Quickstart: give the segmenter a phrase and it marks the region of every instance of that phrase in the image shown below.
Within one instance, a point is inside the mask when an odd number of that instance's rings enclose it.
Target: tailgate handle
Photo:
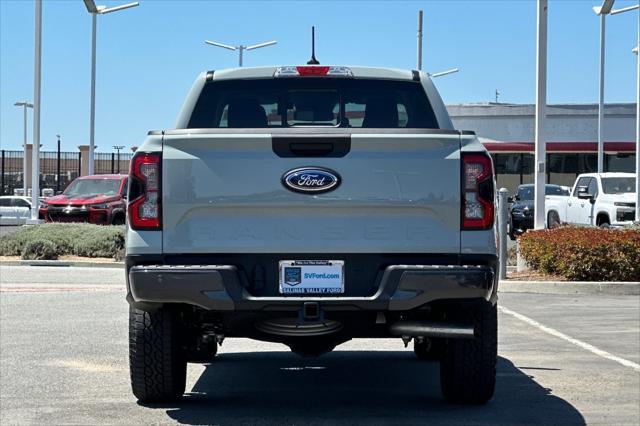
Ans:
[[[343,157],[349,153],[351,144],[351,139],[350,135],[336,135],[314,134],[308,135],[272,135],[272,148],[274,153],[280,157],[286,158],[297,157],[319,157],[338,158]]]
[[[319,143],[312,142],[308,143],[291,143],[289,147],[291,153],[300,156],[325,156],[333,152],[334,148],[333,143]]]

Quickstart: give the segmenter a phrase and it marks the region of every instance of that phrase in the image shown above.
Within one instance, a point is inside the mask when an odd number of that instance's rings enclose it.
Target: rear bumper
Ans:
[[[177,303],[193,305],[212,311],[239,311],[250,312],[299,311],[304,303],[315,302],[325,311],[408,311],[436,301],[470,299],[495,300],[497,282],[494,261],[489,265],[387,265],[382,272],[375,294],[365,297],[343,296],[254,296],[247,291],[237,267],[232,265],[132,265],[128,261],[128,302],[134,305]]]

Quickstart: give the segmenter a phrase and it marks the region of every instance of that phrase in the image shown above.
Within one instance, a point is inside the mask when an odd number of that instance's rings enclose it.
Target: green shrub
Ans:
[[[71,244],[71,254],[86,257],[116,257],[119,251],[123,249],[125,241],[124,236],[123,227],[100,227],[99,225],[100,230],[96,229],[91,230],[84,238],[74,240]]]
[[[35,239],[26,243],[23,249],[21,254],[21,258],[25,260],[54,260],[58,258],[57,253],[57,249],[55,244],[48,240],[39,239]]]
[[[38,240],[49,241],[54,245],[56,256],[69,255],[74,255],[86,257],[115,257],[124,247],[124,226],[106,226],[87,224],[46,224],[34,226],[23,226],[18,231],[0,238],[0,256],[21,256],[27,243]]]
[[[557,229],[529,231],[520,238],[520,250],[523,257],[532,268],[545,273],[563,276],[570,280],[601,281],[640,281],[640,230],[634,229],[610,229],[562,227]]]

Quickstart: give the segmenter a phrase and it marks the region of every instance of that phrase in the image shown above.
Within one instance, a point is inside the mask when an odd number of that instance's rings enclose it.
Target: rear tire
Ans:
[[[129,352],[131,383],[133,393],[140,402],[148,403],[159,402],[169,402],[178,400],[184,394],[186,378],[186,361],[183,351],[179,344],[180,328],[176,312],[165,307],[149,312],[130,307],[129,324]]]
[[[497,349],[497,306],[486,303],[482,307],[473,310],[471,316],[475,327],[476,337],[472,339],[447,339],[445,350],[441,363],[440,373],[441,379],[441,388],[443,395],[448,402],[458,404],[483,404],[490,400],[494,394],[496,375]]]
[[[560,225],[560,221],[557,213],[552,211],[553,212],[549,212],[547,219],[547,228],[549,229],[553,229],[559,226]]]
[[[114,225],[123,225],[127,222],[126,221],[124,214],[115,214],[117,215],[113,218],[112,223]]]

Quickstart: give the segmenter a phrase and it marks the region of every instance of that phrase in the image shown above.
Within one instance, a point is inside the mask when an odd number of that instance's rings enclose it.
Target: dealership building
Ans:
[[[520,183],[534,183],[534,123],[535,105],[493,103],[457,104],[446,106],[457,129],[474,130],[493,157],[497,175],[498,187],[506,187],[512,194]],[[547,106],[547,118],[545,126],[545,135],[547,155],[547,183],[571,186],[578,174],[597,171],[598,104],[557,104]],[[635,172],[636,130],[636,103],[613,103],[605,105],[604,135],[605,147],[604,171]]]

